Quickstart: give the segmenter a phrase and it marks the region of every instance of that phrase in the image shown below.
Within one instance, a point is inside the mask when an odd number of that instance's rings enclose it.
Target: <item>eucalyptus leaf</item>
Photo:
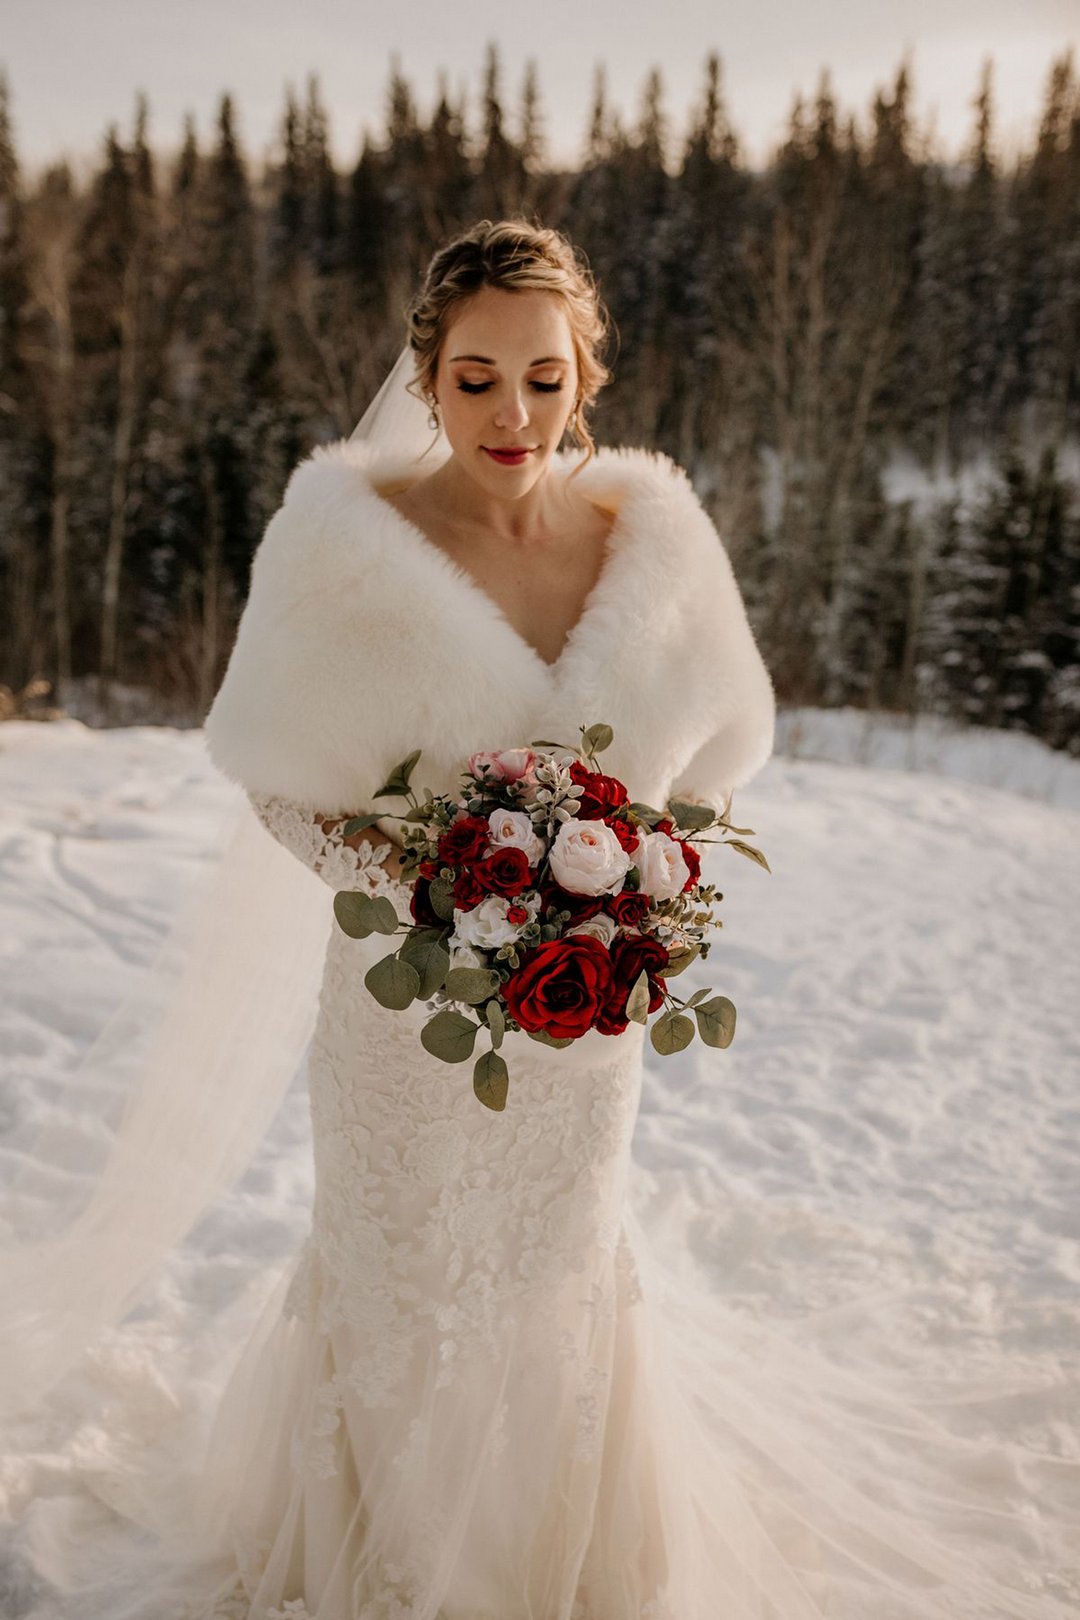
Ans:
[[[553,1047],[562,1048],[573,1044],[573,1037],[559,1038],[553,1037],[546,1030],[533,1031],[525,1031],[530,1038]]]
[[[506,1104],[508,1089],[508,1070],[505,1060],[493,1050],[480,1055],[474,1067],[474,1093],[483,1104],[494,1111],[504,1111]]]
[[[687,830],[700,830],[713,824],[716,819],[716,812],[712,807],[672,798],[668,805],[668,810],[677,827]]]
[[[668,964],[664,969],[662,976],[666,979],[683,972],[701,953],[701,947],[698,943],[674,952],[670,955]]]
[[[428,892],[428,898],[432,908],[439,917],[449,922],[453,920],[455,905],[453,891],[453,885],[440,876],[431,880]]]
[[[446,978],[445,984],[446,992],[452,999],[466,1002],[474,1005],[489,998],[497,988],[500,982],[498,975],[488,968],[459,967],[451,969]]]
[[[640,819],[652,824],[665,818],[663,812],[643,802],[635,801],[628,804],[627,809]]]
[[[431,925],[415,926],[402,947],[402,955],[414,946],[441,942],[445,943],[449,936],[451,931],[443,925],[439,926]]]
[[[441,930],[425,929],[422,934],[408,939],[399,949],[399,956],[417,970],[421,981],[419,994],[425,999],[430,999],[444,984],[449,968],[450,956]]]
[[[766,870],[772,872],[766,858],[760,850],[753,846],[745,843],[738,839],[726,840],[726,846],[735,850],[744,855]]]
[[[709,987],[698,989],[684,1004],[684,1008],[688,1010],[704,1000],[710,993]]]
[[[643,969],[639,974],[632,987],[626,1003],[626,1014],[629,1019],[642,1024],[647,1023],[650,998],[650,992],[647,972]]]
[[[736,1010],[734,1005],[727,997],[717,996],[708,1001],[693,1008],[702,1039],[711,1046],[722,1048],[729,1047],[735,1034]]]
[[[589,750],[595,754],[603,751],[611,745],[614,735],[612,727],[604,723],[597,723],[587,728],[583,735],[583,740]]]
[[[398,917],[392,902],[385,896],[374,897],[359,891],[342,890],[335,894],[333,904],[334,915],[340,927],[349,937],[361,939],[369,937],[373,933],[393,934],[398,928]]]
[[[410,964],[401,960],[396,953],[377,961],[364,976],[364,984],[379,1004],[391,1010],[402,1010],[408,1007],[416,997],[420,989],[420,976]]]
[[[372,924],[374,931],[384,934],[394,934],[399,926],[399,920],[393,903],[387,896],[369,897],[372,908],[371,912]]]
[[[453,1010],[445,1009],[436,1014],[421,1027],[420,1034],[421,1043],[428,1052],[444,1061],[451,1063],[462,1062],[472,1056],[476,1035],[480,1026],[464,1015]]]
[[[501,1045],[506,1031],[506,1023],[505,1016],[501,1003],[495,999],[490,999],[482,1009],[491,1035],[493,1050],[497,1050]]]
[[[650,1036],[653,1047],[663,1055],[670,1055],[687,1047],[693,1039],[695,1031],[693,1020],[681,1013],[670,1010],[662,1015],[651,1028]]]

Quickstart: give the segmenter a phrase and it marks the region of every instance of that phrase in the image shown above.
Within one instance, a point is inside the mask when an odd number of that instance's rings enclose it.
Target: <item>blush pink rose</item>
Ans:
[[[468,758],[467,765],[470,772],[481,779],[511,783],[530,778],[539,758],[533,750],[526,748],[519,748],[495,752],[477,752]]]

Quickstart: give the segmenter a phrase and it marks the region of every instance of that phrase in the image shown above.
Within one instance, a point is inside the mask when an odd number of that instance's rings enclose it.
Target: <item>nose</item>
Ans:
[[[495,417],[495,425],[500,428],[519,429],[529,421],[529,414],[522,394],[518,389],[510,390],[509,396],[502,399]]]

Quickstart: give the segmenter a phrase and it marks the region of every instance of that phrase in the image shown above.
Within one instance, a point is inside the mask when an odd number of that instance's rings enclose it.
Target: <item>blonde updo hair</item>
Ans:
[[[416,376],[407,388],[429,405],[442,344],[457,307],[485,285],[509,290],[538,289],[554,292],[563,299],[570,328],[578,375],[578,390],[570,430],[587,453],[573,472],[578,472],[595,456],[596,447],[585,420],[585,412],[612,375],[598,355],[609,334],[610,319],[584,257],[559,230],[540,226],[518,216],[498,220],[482,219],[444,244],[430,260],[422,284],[406,309],[408,340],[415,356]]]

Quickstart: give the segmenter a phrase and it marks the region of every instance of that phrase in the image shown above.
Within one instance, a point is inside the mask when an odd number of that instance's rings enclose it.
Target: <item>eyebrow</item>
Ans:
[[[497,363],[494,359],[476,354],[463,354],[450,357],[451,364],[455,361],[470,361],[493,366]],[[570,364],[565,356],[545,356],[530,362],[530,368],[539,365],[549,363],[555,363]]]

